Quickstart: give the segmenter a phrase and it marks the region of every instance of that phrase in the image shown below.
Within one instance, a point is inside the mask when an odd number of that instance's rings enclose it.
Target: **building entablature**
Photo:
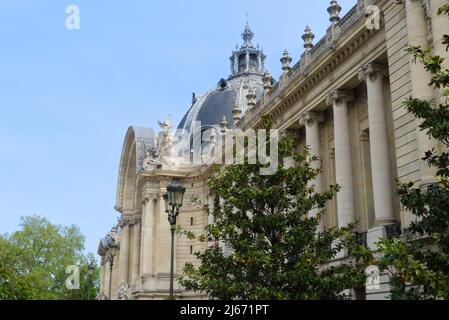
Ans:
[[[289,108],[306,96],[310,97],[312,90],[317,87],[324,80],[330,80],[330,86],[334,85],[336,78],[344,79],[340,76],[336,77],[336,70],[345,67],[350,70],[355,69],[353,76],[357,77],[357,71],[362,65],[374,60],[386,52],[384,28],[381,24],[379,29],[367,29],[366,24],[366,7],[363,1],[359,1],[338,24],[339,31],[332,38],[327,35],[314,46],[310,51],[303,54],[301,59],[292,69],[282,76],[280,81],[273,86],[254,107],[245,114],[237,124],[239,128],[257,127],[261,120],[260,115],[264,114],[269,116],[274,121]],[[346,67],[345,62],[357,54],[358,61],[351,60]],[[386,1],[377,1],[376,4],[380,7]],[[358,66],[353,65],[358,62]]]

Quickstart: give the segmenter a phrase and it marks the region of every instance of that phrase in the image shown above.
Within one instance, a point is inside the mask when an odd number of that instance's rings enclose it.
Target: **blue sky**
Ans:
[[[156,122],[171,114],[174,123],[178,123],[190,104],[192,92],[202,93],[216,85],[220,78],[229,76],[229,57],[236,44],[241,44],[241,36],[248,12],[250,26],[255,34],[254,43],[260,43],[267,56],[267,67],[273,76],[278,77],[281,72],[280,58],[284,49],[288,49],[295,64],[303,50],[301,37],[306,24],[310,25],[318,42],[329,25],[326,0],[307,1],[291,0],[266,1],[243,0],[216,1],[206,0],[195,1],[175,0],[170,1],[136,0],[0,0],[0,234],[17,230],[20,216],[34,214],[45,216],[54,223],[67,225],[76,223],[86,237],[86,252],[96,252],[98,241],[117,220],[118,215],[114,210],[117,176],[122,144],[127,129],[131,124],[157,128]],[[72,4],[79,5],[81,16],[81,30],[65,29],[66,7]],[[357,0],[340,0],[344,15]]]

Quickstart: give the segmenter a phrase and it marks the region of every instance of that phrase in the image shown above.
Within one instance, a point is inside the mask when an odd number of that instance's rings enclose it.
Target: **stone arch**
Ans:
[[[154,155],[156,143],[155,135],[153,129],[142,127],[130,127],[126,134],[123,146],[119,168],[115,209],[120,212],[134,210],[135,206],[136,192],[136,186],[137,176],[142,169],[143,161],[147,153]]]

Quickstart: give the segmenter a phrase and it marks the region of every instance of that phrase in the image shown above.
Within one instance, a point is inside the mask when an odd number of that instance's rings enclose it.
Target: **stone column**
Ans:
[[[214,218],[213,214],[214,206],[214,195],[213,193],[209,193],[208,198],[209,213],[208,214],[207,224],[210,225],[214,224]]]
[[[154,251],[154,205],[157,195],[156,193],[145,192],[142,197],[143,207],[143,215],[144,217],[142,229],[141,254],[141,268],[140,272],[144,281],[148,278],[154,276],[154,263],[153,259]]]
[[[215,219],[213,213],[215,202],[214,204],[214,199],[215,195],[213,193],[209,193],[208,197],[208,201],[209,211],[207,218],[207,225],[212,225],[215,223]],[[216,241],[213,241],[208,244],[211,247],[216,245]]]
[[[326,101],[333,106],[334,122],[335,157],[335,161],[336,183],[342,188],[337,194],[337,203],[338,223],[339,227],[346,227],[355,220],[354,197],[351,150],[348,114],[348,103],[353,100],[353,95],[352,91],[339,89],[332,92]]]
[[[422,0],[406,0],[406,12],[407,30],[408,44],[415,46],[420,46],[424,48],[428,48],[428,32],[425,14]],[[415,98],[420,98],[431,99],[434,94],[432,88],[428,86],[431,80],[430,73],[427,73],[421,63],[417,61],[415,64],[413,61],[413,57],[410,57],[412,78],[412,90]]]
[[[136,285],[138,278],[139,274],[140,260],[140,255],[141,233],[141,220],[140,218],[136,218],[133,222],[133,228],[132,251],[131,274],[131,283],[132,285]]]
[[[338,219],[337,204],[336,197],[335,197],[330,201],[329,206],[329,207],[331,214],[327,216],[330,218],[328,219],[331,228],[336,227],[338,227]],[[330,165],[329,172],[329,184],[334,184],[336,183],[335,162],[335,148],[333,148],[329,150],[329,167]]]
[[[167,278],[167,290],[168,288],[168,280],[170,269],[171,238],[170,224],[169,223],[167,214],[165,211],[165,206],[163,197],[163,193],[159,193],[159,197],[157,214],[159,215],[158,219],[157,228],[156,247],[155,264],[155,272],[157,277],[163,278]],[[175,245],[175,266],[176,264],[176,247]],[[179,216],[178,219],[179,222]]]
[[[101,266],[100,271],[100,294],[105,293],[106,272],[106,268],[105,259],[102,255],[100,265]]]
[[[322,114],[318,112],[308,112],[302,116],[300,120],[300,125],[304,125],[306,132],[306,143],[310,149],[310,157],[316,156],[320,160],[311,162],[311,167],[314,169],[321,169],[320,142],[319,123],[323,121],[324,119]],[[323,191],[322,182],[322,178],[321,174],[314,179],[314,180],[309,183],[314,186],[315,193],[320,193]],[[315,217],[320,211],[320,209],[312,209],[309,216]],[[324,232],[324,225],[322,220],[321,220],[317,230],[319,232]]]
[[[367,90],[368,116],[369,124],[370,146],[372,177],[374,206],[375,212],[375,225],[382,225],[389,224],[395,221],[394,215],[393,194],[393,179],[391,171],[387,125],[384,104],[384,82],[385,66],[377,63],[370,63],[359,71],[359,80],[366,82]]]
[[[444,64],[446,68],[449,67],[449,55],[446,49],[446,45],[442,45],[443,35],[445,34],[449,34],[449,17],[446,15],[438,15],[437,12],[439,8],[443,6],[448,4],[448,0],[430,0],[430,17],[431,19],[434,54],[445,58]]]
[[[111,285],[110,280],[110,264],[109,259],[105,259],[104,270],[104,277],[103,286],[104,294],[110,298],[109,295],[109,289]],[[112,292],[111,290],[111,294],[112,296]]]
[[[425,13],[422,0],[406,0],[406,9],[407,27],[408,41],[410,45],[419,46],[426,48],[428,47],[428,31]],[[435,94],[433,88],[429,86],[431,79],[430,73],[426,72],[423,65],[418,61],[413,63],[413,57],[410,57],[411,82],[412,88],[412,96],[417,99],[432,100]],[[419,154],[419,159],[423,158],[428,150],[437,149],[437,144],[435,140],[430,138],[426,133],[419,128],[419,124],[421,120],[417,119],[417,134]],[[420,186],[424,187],[437,181],[435,169],[428,166],[424,161],[420,160]]]
[[[120,238],[120,248],[119,255],[120,253],[119,264],[119,286],[123,282],[128,284],[129,264],[129,220],[122,219],[122,232]]]

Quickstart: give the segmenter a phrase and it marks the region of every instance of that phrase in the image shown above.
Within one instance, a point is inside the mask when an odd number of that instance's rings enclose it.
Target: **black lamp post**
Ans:
[[[109,294],[108,298],[110,301],[111,297],[112,279],[112,274],[113,268],[114,258],[117,252],[118,248],[118,243],[111,237],[110,236],[108,250],[109,264],[110,268],[109,281]]]
[[[95,265],[93,261],[92,261],[88,264],[87,268],[88,276],[88,290],[87,299],[90,300],[91,288],[92,288],[93,274],[95,269]]]
[[[181,182],[178,178],[174,178],[167,186],[167,191],[163,196],[165,203],[165,208],[168,215],[168,220],[170,224],[171,228],[171,253],[170,276],[170,280],[169,299],[172,300],[174,299],[173,291],[174,273],[174,237],[176,226],[176,222],[180,207],[182,206],[184,194],[186,189],[182,186]]]

